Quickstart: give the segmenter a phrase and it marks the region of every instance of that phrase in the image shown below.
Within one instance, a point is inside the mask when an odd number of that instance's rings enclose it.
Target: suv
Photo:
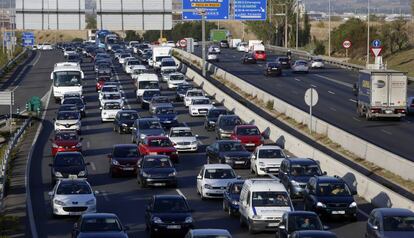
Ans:
[[[287,158],[282,161],[280,168],[279,177],[281,181],[284,185],[292,198],[296,197],[300,197],[302,196],[307,183],[311,177],[320,176],[327,173],[322,173],[318,162],[312,159],[308,158]]]
[[[230,138],[233,132],[235,126],[243,124],[241,119],[236,115],[219,115],[219,116],[216,123],[215,129],[216,135],[216,139],[220,140],[226,138]]]
[[[353,221],[357,219],[357,204],[354,199],[353,195],[356,195],[356,191],[352,191],[344,180],[337,176],[332,177],[330,176],[320,176],[318,177],[312,177],[307,184],[304,194],[304,206],[305,210],[313,211],[320,215],[333,216],[344,216],[348,217]]]
[[[158,118],[150,117],[152,118],[143,118],[137,119],[134,123],[132,130],[132,135],[131,139],[132,143],[140,143],[146,136],[150,136],[154,135],[155,136],[160,135],[164,135],[165,133],[163,128]]]
[[[279,238],[286,238],[291,237],[292,232],[303,230],[324,230],[328,228],[323,226],[321,221],[319,217],[316,213],[312,212],[304,211],[290,211],[292,212],[287,212],[283,214],[281,222],[277,232]]]

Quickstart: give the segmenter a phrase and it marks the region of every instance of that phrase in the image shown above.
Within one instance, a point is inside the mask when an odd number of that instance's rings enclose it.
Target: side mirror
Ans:
[[[285,225],[279,225],[279,229],[284,230],[286,229]]]
[[[56,121],[56,118],[53,118],[53,121]]]
[[[200,176],[199,174],[197,177],[197,180],[201,180],[202,178],[201,174]]]
[[[53,196],[55,194],[53,193],[55,192],[52,191],[48,192],[49,197],[50,196]]]
[[[195,135],[196,138],[200,137],[198,136],[200,135]]]
[[[321,174],[326,175],[327,175],[327,172],[325,171]]]
[[[238,175],[238,176],[235,178],[239,180],[243,178],[242,177]]]
[[[99,191],[97,190],[93,192],[95,193],[93,194],[98,195],[99,193]]]
[[[54,142],[53,139],[49,139],[49,141],[53,143]]]

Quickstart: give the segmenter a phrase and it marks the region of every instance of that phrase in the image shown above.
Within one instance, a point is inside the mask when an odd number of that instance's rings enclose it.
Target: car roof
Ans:
[[[228,230],[223,229],[193,229],[190,231],[193,235],[198,236],[212,235],[227,236],[225,235],[229,236],[231,235]]]
[[[410,210],[402,208],[378,208],[373,210],[374,211],[380,212],[383,216],[413,216],[414,214],[414,212]]]
[[[316,161],[310,158],[301,158],[292,157],[288,158],[285,159],[289,160],[291,163],[296,164],[315,164],[316,162]]]
[[[318,183],[344,183],[344,182],[341,178],[332,176],[319,176],[317,177]]]
[[[202,166],[206,169],[232,169],[232,167],[230,165],[226,164],[206,164]]]
[[[191,131],[191,128],[189,127],[173,127],[169,129],[171,130],[169,131],[183,131],[183,130],[187,131]]]
[[[250,187],[250,191],[275,191],[286,192],[286,188],[284,186],[279,180],[270,178],[256,178],[254,179],[249,179],[245,181],[245,185],[249,186]]]
[[[269,149],[282,150],[279,146],[271,145],[260,145],[262,146],[259,146],[258,145],[257,150],[265,149]]]
[[[102,218],[106,217],[117,218],[117,215],[112,213],[84,213],[82,216],[82,218]]]

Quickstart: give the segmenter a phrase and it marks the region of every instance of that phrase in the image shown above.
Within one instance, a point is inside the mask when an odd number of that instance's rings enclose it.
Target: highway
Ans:
[[[234,49],[223,49],[219,57],[220,61],[212,63],[224,70],[281,99],[292,105],[305,111],[310,110],[303,100],[305,91],[311,87],[315,88],[318,92],[319,96],[318,104],[313,108],[313,114],[317,117],[335,126],[387,150],[413,161],[414,147],[412,147],[411,139],[414,132],[414,116],[409,116],[400,121],[390,120],[385,120],[367,121],[363,118],[359,118],[356,113],[356,104],[355,97],[352,92],[352,86],[358,77],[358,73],[328,65],[323,69],[318,69],[312,70],[307,74],[295,74],[288,70],[284,70],[282,77],[267,77],[263,75],[264,63],[242,65],[240,59],[244,53],[238,52]],[[267,52],[268,56],[268,62],[273,60],[278,56],[271,52]],[[414,86],[410,85],[408,91],[408,95],[414,95]],[[201,54],[201,48],[199,46],[195,52],[199,57]]]
[[[114,144],[123,143],[130,143],[130,135],[120,135],[112,131],[112,123],[101,123],[98,102],[98,97],[95,91],[95,76],[92,63],[83,63],[82,67],[85,73],[84,93],[87,104],[87,117],[82,120],[83,153],[87,162],[90,162],[88,180],[95,191],[99,191],[97,198],[98,212],[107,212],[116,213],[125,225],[130,226],[129,237],[148,237],[144,222],[144,210],[148,199],[155,194],[183,194],[188,200],[190,205],[194,210],[195,228],[221,228],[228,229],[234,237],[240,238],[249,237],[267,238],[274,237],[274,233],[262,233],[250,236],[246,228],[240,228],[238,217],[230,218],[221,210],[222,206],[221,200],[213,200],[201,201],[196,192],[196,176],[200,168],[206,161],[204,150],[206,145],[211,144],[214,140],[214,133],[204,131],[202,117],[193,118],[188,115],[188,110],[180,103],[175,103],[176,110],[179,114],[179,121],[193,129],[194,134],[198,134],[202,145],[198,153],[180,153],[180,163],[176,165],[179,185],[177,189],[169,188],[140,188],[135,177],[125,178],[110,178],[108,171],[109,166],[107,155]],[[50,150],[51,146],[49,139],[53,134],[53,120],[56,111],[59,106],[51,100],[47,110],[44,125],[34,149],[30,171],[30,189],[36,227],[39,237],[69,237],[71,229],[77,217],[53,219],[51,211],[50,200],[47,193],[52,189],[49,163],[52,158]],[[360,211],[357,222],[351,222],[340,220],[324,221],[324,224],[329,226],[340,238],[357,237],[363,237],[366,221],[366,214],[370,212],[372,205],[358,198]],[[62,53],[48,52],[46,61],[33,66],[26,76],[26,79],[38,80],[49,77],[55,63],[63,60]],[[137,109],[142,116],[149,115],[146,111],[141,110],[135,99],[134,87],[129,76],[121,72],[121,68],[116,66],[117,78],[122,86],[127,102],[127,108]],[[221,55],[223,63],[219,63],[235,71],[241,66],[230,62],[226,55],[232,57],[233,53],[227,52]],[[254,74],[260,66],[245,66],[242,71],[238,70],[244,77]],[[296,89],[299,95],[309,82],[308,76],[297,76],[301,81],[294,81],[303,86]],[[276,78],[262,81],[285,89],[292,88],[288,83],[276,83],[270,80],[282,81]],[[248,170],[237,170],[237,174],[245,178],[251,176]],[[335,90],[339,95],[347,95],[347,89]],[[302,205],[300,201],[295,201],[295,209],[301,209]],[[324,81],[320,81],[317,86],[320,90],[328,88],[320,86]],[[164,95],[172,95],[174,91],[163,91]],[[319,115],[323,113],[321,106],[316,110]],[[50,84],[44,83],[43,87],[49,88]],[[328,100],[321,92],[323,100]],[[340,112],[333,113],[340,117]],[[34,92],[29,90],[28,94]]]

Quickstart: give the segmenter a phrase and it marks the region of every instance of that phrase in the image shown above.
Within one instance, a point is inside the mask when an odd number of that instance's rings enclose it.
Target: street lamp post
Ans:
[[[369,63],[370,57],[369,58],[370,45],[370,0],[368,0],[368,8],[367,13],[368,11],[367,18],[367,43],[366,62],[367,68]]]
[[[328,55],[330,58],[331,54],[331,0],[329,0],[329,16],[328,16],[329,18],[328,23],[329,27],[329,31],[328,34],[329,32],[328,36],[329,34],[328,45]]]
[[[200,12],[202,19],[202,76],[205,77],[206,77],[206,37],[205,30],[206,12],[204,9],[200,11]]]
[[[298,50],[298,46],[299,42],[298,37],[299,39],[299,0],[297,0],[296,3],[296,50]]]

